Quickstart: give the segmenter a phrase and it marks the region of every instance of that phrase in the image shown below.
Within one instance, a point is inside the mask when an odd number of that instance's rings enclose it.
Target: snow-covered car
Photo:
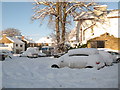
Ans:
[[[30,56],[31,57],[35,55],[38,56],[38,54],[39,50],[35,47],[28,47],[30,48],[26,48],[28,49],[21,54],[20,53],[20,57],[29,57]]]
[[[65,54],[67,52],[62,52],[64,53],[59,53],[52,55],[55,57],[53,58],[58,58]]]
[[[0,61],[4,61],[6,57],[3,53],[0,53]]]
[[[38,48],[36,47],[29,47],[28,49],[21,54],[20,53],[20,57],[22,57],[35,58],[45,56],[45,54],[40,52]]]
[[[36,53],[31,54],[27,55],[28,58],[38,58],[38,54]]]
[[[45,53],[39,52],[38,55],[38,57],[46,57],[47,55]]]
[[[111,51],[108,51],[108,53],[110,53],[113,57],[113,62],[116,63],[120,62],[120,53]]]
[[[120,54],[119,50],[114,50],[107,48],[98,48],[98,50],[107,52],[111,54],[113,59],[113,63],[117,63],[120,62]]]
[[[67,53],[59,58],[58,57],[59,61],[58,62],[53,64],[51,67],[55,68],[54,67],[60,68],[64,67],[77,68],[91,68],[95,67],[95,68],[99,69],[105,66],[104,60],[102,56],[100,55],[98,50],[93,48],[81,48],[79,49],[73,49],[68,51],[68,53]]]
[[[0,50],[0,61],[3,61],[7,58],[11,58],[12,60],[12,55],[11,51],[7,50]]]
[[[99,54],[103,56],[103,60],[104,60],[106,66],[109,66],[113,64],[113,56],[109,53],[105,51],[101,50],[99,50]]]
[[[47,56],[52,56],[54,53],[54,47],[48,46],[43,46],[41,49],[43,54],[44,52],[46,55]]]

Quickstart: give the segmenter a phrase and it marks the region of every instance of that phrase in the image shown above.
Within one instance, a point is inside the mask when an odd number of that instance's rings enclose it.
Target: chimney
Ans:
[[[21,37],[22,41],[25,37],[23,36]]]

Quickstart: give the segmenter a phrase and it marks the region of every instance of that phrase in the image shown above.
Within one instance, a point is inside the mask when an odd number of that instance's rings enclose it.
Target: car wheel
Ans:
[[[115,61],[117,61],[118,64],[120,62],[120,58],[119,58]]]
[[[87,66],[84,68],[93,68],[93,66]]]
[[[60,68],[58,65],[54,64],[50,67],[55,68]]]

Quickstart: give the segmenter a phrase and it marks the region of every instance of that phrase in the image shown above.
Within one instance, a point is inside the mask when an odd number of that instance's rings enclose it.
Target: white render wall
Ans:
[[[13,43],[8,43],[10,44],[6,43],[4,44],[8,46],[8,48],[11,48],[13,52]]]
[[[118,38],[119,37],[120,39],[120,32],[118,32],[118,27],[119,29],[120,23],[118,26],[118,18],[109,18],[106,23],[105,21],[102,25],[102,23],[97,23],[97,26],[94,26],[93,31],[91,30],[93,29],[87,29],[84,33],[84,35],[82,32],[82,43],[85,44],[87,43],[87,40],[89,40],[93,38],[98,37],[103,34],[107,32],[108,33],[111,35],[112,35]],[[91,21],[90,20],[86,20],[87,23],[89,24],[88,27],[91,25]],[[82,27],[83,31],[85,28],[86,27]],[[94,32],[94,36],[93,34]]]
[[[14,53],[16,53],[16,49],[23,51],[25,50],[25,44],[23,43],[8,43],[10,44],[6,43],[4,44],[8,46],[8,48],[6,48],[7,50],[14,51]],[[16,44],[18,44],[17,48],[16,45]],[[22,45],[22,47],[19,46]]]

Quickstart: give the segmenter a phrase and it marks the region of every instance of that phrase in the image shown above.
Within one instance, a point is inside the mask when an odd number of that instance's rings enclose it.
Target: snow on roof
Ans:
[[[107,17],[109,17],[120,16],[120,10],[110,10],[109,12],[108,10],[108,14]]]
[[[20,40],[16,38],[12,37],[7,37],[9,40],[15,43],[25,43]]]
[[[29,43],[36,43],[34,41],[26,38],[22,39]]]
[[[96,17],[93,15],[93,12],[88,11],[90,12],[83,12],[79,15],[75,17],[75,20],[86,19],[92,19]],[[120,10],[119,9],[117,10],[108,10],[107,13],[107,17],[109,17],[120,16]]]
[[[37,42],[36,40],[36,43],[53,43],[52,38],[46,37],[42,37],[44,38],[40,38]]]
[[[94,12],[82,12],[81,14],[75,17],[75,20],[82,19],[94,18],[93,14],[92,13]]]
[[[80,48],[78,49],[72,49],[68,51],[68,55],[79,54],[97,54],[98,52],[98,50],[94,48]]]

